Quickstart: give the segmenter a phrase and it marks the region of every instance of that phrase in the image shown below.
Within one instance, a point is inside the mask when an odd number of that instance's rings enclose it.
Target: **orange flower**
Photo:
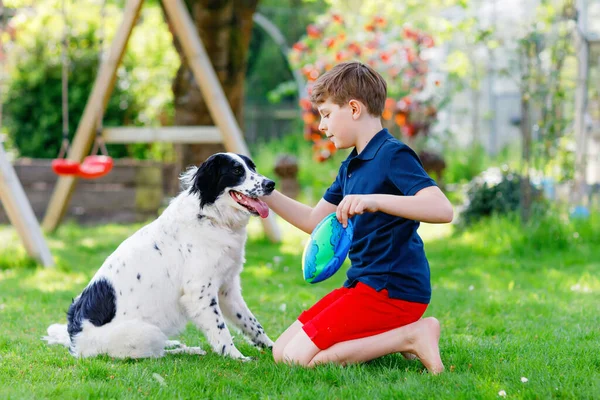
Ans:
[[[382,114],[382,118],[385,120],[390,120],[392,117],[392,113],[389,109],[385,109]]]
[[[311,110],[312,108],[312,104],[308,99],[304,98],[299,101],[301,107],[305,110]]]
[[[387,98],[385,102],[385,104],[384,108],[386,109],[390,109],[390,110],[394,108],[395,104],[395,100],[392,98]]]
[[[374,24],[380,27],[384,27],[386,24],[386,20],[382,17],[378,16],[374,18]]]
[[[307,47],[304,43],[300,42],[298,42],[293,45],[293,49],[297,51],[303,51],[307,49]]]
[[[402,127],[402,126],[406,125],[407,117],[405,113],[399,112],[401,113],[397,113],[395,117],[395,122],[398,126]]]
[[[312,24],[307,26],[307,33],[309,37],[314,38],[319,38],[321,35],[321,30],[314,25],[313,26]]]
[[[304,113],[303,114],[303,122],[307,125],[311,124],[315,121],[315,117],[313,113],[311,112],[306,112]]]

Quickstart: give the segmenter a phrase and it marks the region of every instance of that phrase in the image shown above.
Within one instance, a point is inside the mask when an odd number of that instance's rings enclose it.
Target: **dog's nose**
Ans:
[[[266,193],[270,193],[274,190],[275,186],[275,182],[271,180],[266,179],[262,184],[263,189]]]

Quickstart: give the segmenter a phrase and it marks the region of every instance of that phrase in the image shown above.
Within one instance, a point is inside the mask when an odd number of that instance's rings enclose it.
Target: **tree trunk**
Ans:
[[[528,42],[522,42],[521,65],[521,122],[522,152],[522,177],[520,185],[521,218],[523,222],[528,222],[530,217],[532,204],[532,197],[530,181],[530,176],[532,141],[531,113],[530,102],[535,90],[532,80],[533,66],[533,59],[536,55],[532,44]]]
[[[528,222],[530,217],[532,204],[532,197],[530,181],[531,146],[532,138],[531,132],[530,109],[529,100],[526,93],[521,96],[521,124],[522,146],[522,164],[523,162],[522,178],[520,183],[521,189],[521,217],[524,222]]]
[[[244,91],[244,83],[247,64],[247,55],[253,23],[252,18],[259,0],[186,0],[185,2],[227,98],[240,126],[242,126],[242,114]],[[181,64],[173,83],[175,113],[174,122],[176,126],[205,125],[214,125],[208,107],[178,42],[175,38],[175,46],[180,56]],[[189,165],[198,165],[212,154],[224,150],[223,145],[176,145],[178,164],[175,173],[178,174]]]

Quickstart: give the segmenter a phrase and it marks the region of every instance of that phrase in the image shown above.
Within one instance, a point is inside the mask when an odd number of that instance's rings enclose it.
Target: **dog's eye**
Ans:
[[[244,173],[244,169],[240,167],[236,167],[235,169],[234,167],[233,173],[236,175],[242,175]]]

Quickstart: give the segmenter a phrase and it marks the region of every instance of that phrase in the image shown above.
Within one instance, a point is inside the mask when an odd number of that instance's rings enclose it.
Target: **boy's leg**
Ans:
[[[272,351],[274,359],[274,361],[278,363],[284,361],[283,356],[283,351],[291,339],[295,337],[298,332],[302,331],[303,324],[297,320],[285,330],[274,343]]]
[[[284,361],[283,356],[283,349],[286,347],[290,340],[294,338],[299,331],[302,331],[302,327],[306,321],[310,320],[349,291],[348,289],[343,287],[334,290],[325,296],[311,307],[310,309],[303,312],[293,324],[284,331],[276,341],[272,350],[275,363]]]
[[[338,343],[322,351],[316,346],[304,331],[300,329],[296,336],[288,342],[283,351],[283,357],[286,362],[312,367],[320,363],[334,362],[343,365],[368,361],[388,354],[400,352],[409,352],[417,356],[430,373],[435,374],[441,373],[444,369],[439,353],[439,347],[440,325],[436,318],[428,317],[405,326],[372,336]]]

